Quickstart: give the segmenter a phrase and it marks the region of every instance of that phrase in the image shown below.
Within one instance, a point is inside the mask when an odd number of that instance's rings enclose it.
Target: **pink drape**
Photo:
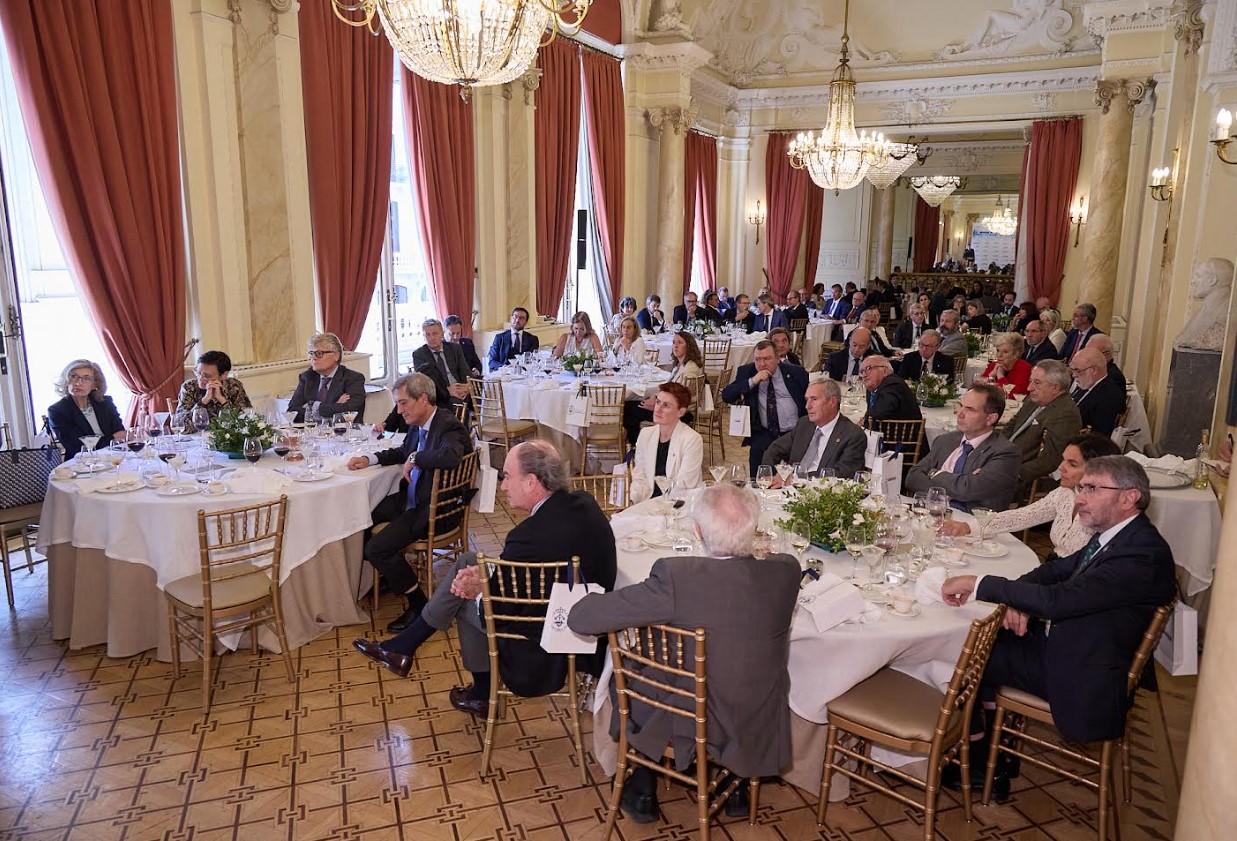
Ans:
[[[683,293],[689,290],[695,258],[700,257],[700,272],[705,289],[716,289],[716,231],[718,159],[716,138],[696,132],[688,132],[685,141],[684,228]]]
[[[1025,263],[1019,267],[1019,257],[1022,237],[1025,226],[1025,212],[1026,180],[1030,149],[1029,142],[1024,145],[1020,170],[1019,191],[1018,227],[1015,231],[1014,258],[1015,271],[1016,275],[1020,268],[1025,272]]]
[[[183,222],[172,17],[169,0],[1,0],[0,19],[11,58],[18,95],[41,182],[73,276],[108,355],[128,389],[139,398],[128,408],[130,421],[145,406],[162,408],[165,398],[176,396],[181,380],[185,337],[185,231]]]
[[[361,28],[342,26],[326,3],[303,3],[298,15],[314,261],[324,329],[338,335],[345,347],[355,347],[361,337],[377,279],[388,217],[391,172],[393,52],[388,41]]]
[[[915,205],[913,259],[915,272],[924,272],[930,270],[935,262],[939,235],[940,209],[930,205],[916,194]]]
[[[805,244],[804,287],[809,293],[815,283],[819,258],[821,233],[823,220],[823,209],[824,189],[809,180],[806,190],[805,225]]]
[[[542,74],[534,111],[537,310],[539,314],[556,315],[563,296],[571,247],[571,234],[575,204],[576,171],[579,140],[581,85],[579,47],[573,43],[560,38],[540,50],[538,59]]]
[[[419,221],[435,305],[440,315],[460,314],[467,332],[471,321],[475,256],[475,209],[473,149],[473,114],[471,104],[461,100],[457,87],[430,82],[404,69],[401,78],[411,169],[415,182]]]
[[[592,51],[582,51],[583,100],[589,149],[593,203],[600,239],[600,251],[604,259],[611,298],[611,309],[617,311],[622,289],[623,245],[625,222],[625,101],[619,61]]]
[[[806,170],[797,170],[791,167],[786,151],[792,135],[784,133],[771,133],[768,139],[765,168],[767,201],[768,205],[766,235],[766,268],[770,290],[776,300],[783,301],[791,288],[802,236],[806,194],[810,180]]]
[[[1076,185],[1082,145],[1082,119],[1075,118],[1067,120],[1039,121],[1032,124],[1031,142],[1021,199],[1026,205],[1024,216],[1028,236],[1026,255],[1029,296],[1032,300],[1046,295],[1055,307],[1058,302],[1070,232],[1069,211]]]

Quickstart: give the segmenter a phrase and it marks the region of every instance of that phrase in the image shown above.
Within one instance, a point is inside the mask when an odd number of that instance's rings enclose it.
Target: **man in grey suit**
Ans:
[[[422,322],[422,331],[425,338],[425,344],[413,352],[413,365],[415,369],[423,365],[434,365],[448,384],[448,391],[454,404],[469,398],[468,378],[470,374],[469,366],[462,349],[459,345],[444,341],[444,328],[439,320],[431,318]]]
[[[1081,430],[1081,417],[1077,406],[1068,394],[1072,379],[1067,366],[1058,360],[1043,360],[1035,365],[1030,377],[1027,398],[1013,419],[1006,427],[1004,433],[1020,450],[1022,462],[1019,471],[1020,491],[1025,491],[1031,482],[1044,478],[1057,469],[1067,442]]]
[[[959,313],[953,309],[946,309],[940,314],[938,331],[941,337],[939,352],[951,357],[964,356],[968,355],[968,348],[965,336],[959,326]]]
[[[856,424],[840,414],[840,388],[836,381],[827,379],[807,386],[805,399],[806,417],[800,419],[794,429],[774,440],[765,452],[761,464],[774,465],[782,462],[801,463],[805,472],[815,473],[823,469],[832,469],[838,477],[849,478],[865,467],[866,435]],[[774,483],[781,482],[775,476]]]
[[[705,488],[693,504],[694,528],[708,557],[670,557],[657,560],[646,581],[608,593],[587,595],[569,612],[568,625],[579,634],[599,634],[661,622],[685,629],[706,629],[708,704],[708,757],[742,779],[779,774],[791,761],[788,658],[790,624],[797,599],[801,572],[796,559],[777,553],[760,562],[752,557],[752,543],[761,508],[752,492],[724,483]],[[629,744],[650,758],[660,758],[667,744],[673,744],[677,770],[683,771],[695,760],[694,723],[689,719],[636,703],[630,712]],[[658,819],[654,773],[638,765],[624,787],[621,805],[626,814],[640,824]],[[747,789],[741,785],[725,806],[729,815],[746,814]],[[666,692],[667,703],[683,702]]]
[[[1001,388],[990,384],[976,384],[962,396],[957,414],[957,432],[940,435],[932,444],[930,453],[908,472],[905,485],[911,493],[937,487],[945,489],[951,500],[951,506],[969,512],[972,507],[985,507],[999,512],[1009,508],[1016,492],[1021,456],[1016,445],[993,432],[1004,412],[1005,399]]]

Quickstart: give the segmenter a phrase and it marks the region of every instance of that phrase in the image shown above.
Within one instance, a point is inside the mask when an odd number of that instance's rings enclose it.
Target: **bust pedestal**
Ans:
[[[1210,428],[1214,410],[1220,372],[1221,352],[1178,347],[1173,350],[1163,428],[1159,443],[1161,451],[1192,459],[1196,452],[1202,428]]]

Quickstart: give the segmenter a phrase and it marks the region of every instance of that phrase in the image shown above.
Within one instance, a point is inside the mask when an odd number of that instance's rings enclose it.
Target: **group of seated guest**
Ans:
[[[952,376],[954,367],[953,357],[940,352],[942,341],[941,335],[937,330],[929,329],[921,334],[917,350],[913,353],[904,355],[900,362],[899,369],[900,374],[905,380],[918,381],[925,372],[937,375]]]
[[[734,298],[734,307],[726,311],[723,316],[724,322],[734,324],[744,329],[745,333],[752,333],[755,328],[755,315],[750,308],[750,297],[745,294],[740,294]]]
[[[671,348],[672,357],[671,382],[685,384],[703,375],[703,358],[698,344],[694,336],[689,333],[681,332],[674,335]],[[622,420],[629,445],[634,447],[642,424],[653,420],[654,396],[638,402],[630,400],[625,402]],[[687,423],[691,422],[690,412],[685,419]]]
[[[675,307],[672,316],[673,323],[683,325],[698,321],[707,321],[719,327],[723,322],[722,315],[715,309],[706,305],[700,305],[698,295],[694,292],[688,292],[683,297],[683,304]]]
[[[867,439],[862,429],[840,413],[840,388],[834,380],[827,379],[809,384],[805,393],[805,416],[798,421],[793,428],[773,441],[764,452],[761,463],[774,466],[783,462],[801,465],[804,475],[818,475],[823,471],[833,471],[833,475],[847,478],[864,469]],[[780,486],[780,479],[774,478],[775,485]]]
[[[1023,337],[1016,333],[1002,333],[995,339],[995,351],[996,359],[990,362],[981,373],[977,381],[992,382],[1006,390],[1009,395],[1026,395],[1032,368],[1031,364],[1022,358],[1025,345]]]

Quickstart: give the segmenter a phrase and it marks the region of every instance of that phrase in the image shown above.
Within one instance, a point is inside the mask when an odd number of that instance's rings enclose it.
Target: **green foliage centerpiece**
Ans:
[[[796,521],[810,523],[812,543],[833,552],[843,551],[845,543],[846,530],[854,526],[870,526],[875,538],[875,526],[881,517],[881,513],[864,505],[869,491],[869,484],[847,479],[831,478],[813,482],[807,486],[790,491],[783,510],[788,517],[777,524],[783,528],[790,529]]]
[[[916,388],[916,397],[922,406],[936,408],[943,407],[947,401],[957,398],[958,394],[958,389],[953,376],[927,373],[923,374]]]
[[[710,320],[699,319],[686,323],[684,329],[697,337],[701,337],[712,335],[717,332],[717,328]]]
[[[977,358],[983,351],[983,342],[981,334],[977,331],[969,330],[964,333],[967,345],[968,358]]]
[[[234,408],[222,408],[211,420],[206,431],[212,445],[220,452],[239,457],[243,455],[244,441],[248,438],[258,438],[262,441],[264,449],[270,446],[276,430],[255,411],[251,409],[241,410]]]
[[[991,317],[994,333],[1003,333],[1009,330],[1012,320],[1012,316],[1002,313],[994,313]]]
[[[564,371],[575,373],[578,376],[590,370],[595,364],[595,358],[589,350],[581,349],[568,353],[564,353],[560,359]],[[580,371],[576,373],[575,366],[580,364],[581,368]]]

